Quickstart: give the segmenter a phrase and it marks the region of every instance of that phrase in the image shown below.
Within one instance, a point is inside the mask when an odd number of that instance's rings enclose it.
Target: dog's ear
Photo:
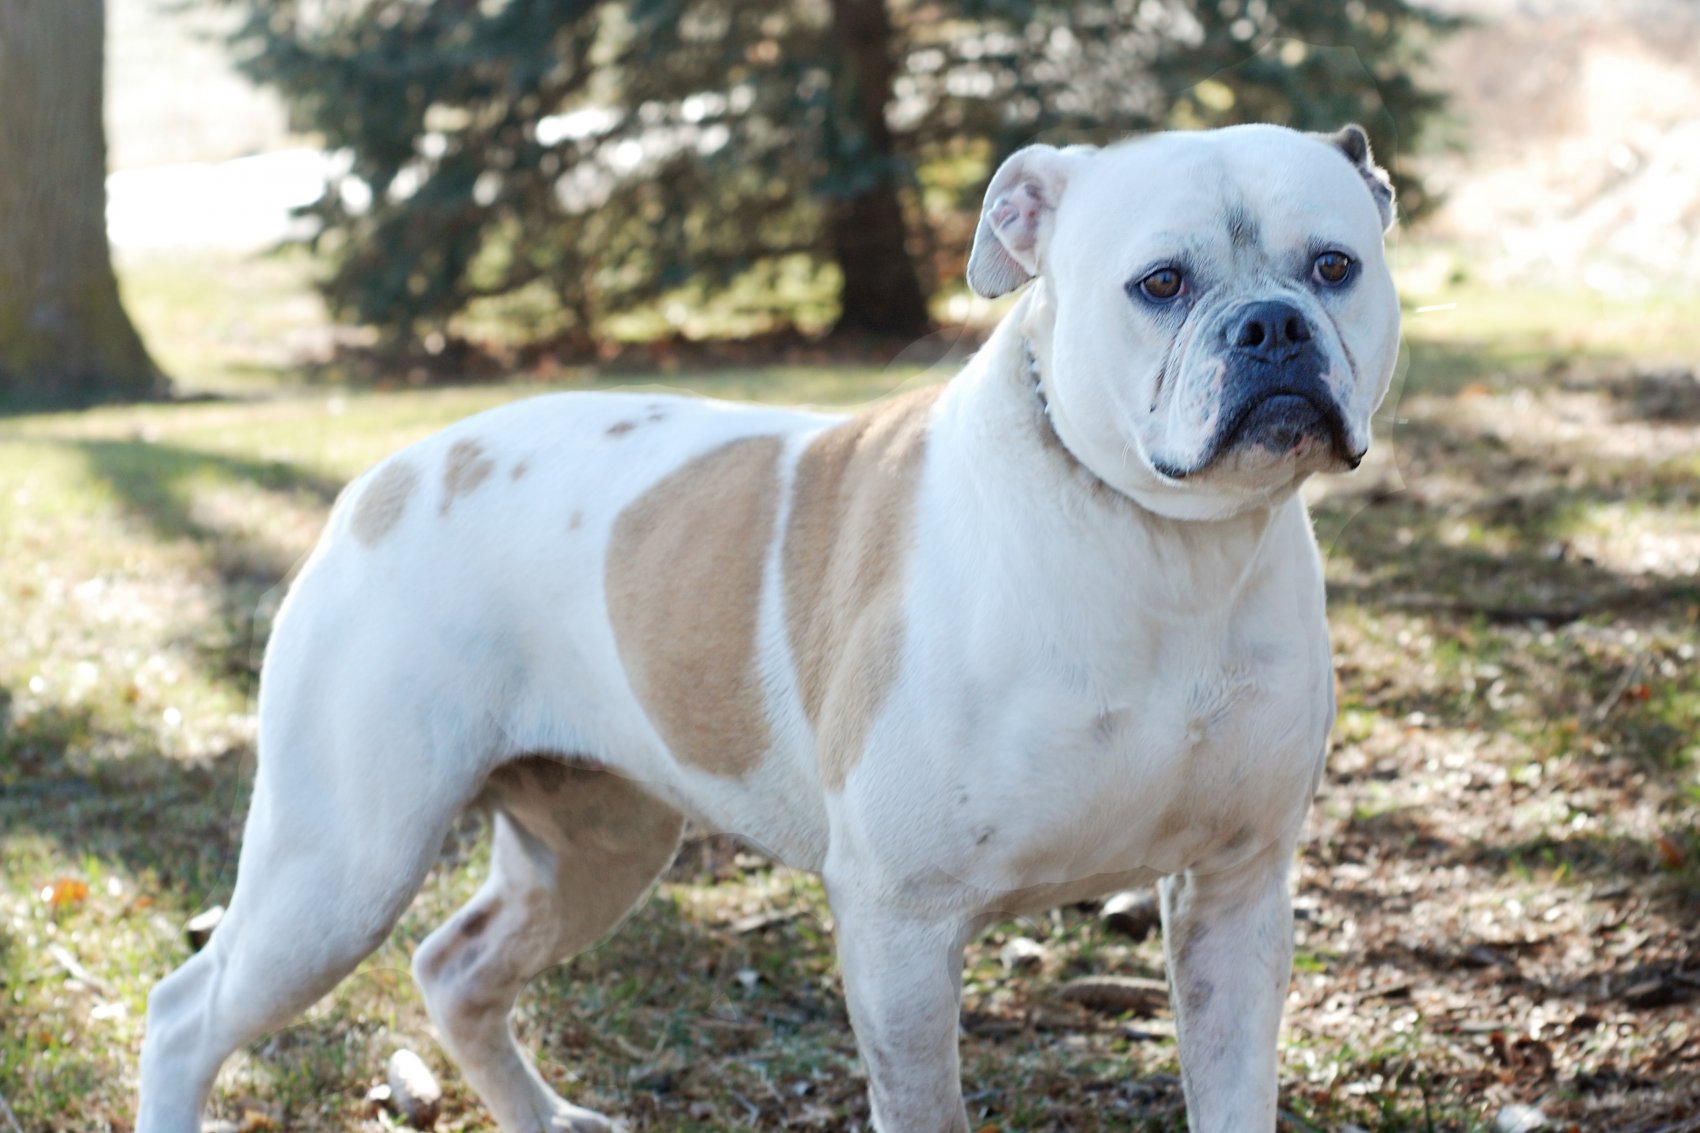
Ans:
[[[989,184],[965,274],[972,291],[984,298],[997,298],[1019,287],[1039,274],[1040,253],[1067,183],[1069,170],[1090,147],[1057,148],[1047,145],[1032,145],[1018,151],[1004,161]]]
[[[1313,136],[1340,151],[1358,172],[1375,202],[1382,220],[1384,231],[1392,227],[1394,219],[1394,190],[1387,171],[1375,163],[1367,134],[1361,126],[1351,123],[1330,134],[1317,133]]]

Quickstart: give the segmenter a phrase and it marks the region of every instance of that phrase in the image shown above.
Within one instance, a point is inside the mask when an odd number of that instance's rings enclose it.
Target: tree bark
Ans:
[[[105,228],[104,0],[0,0],[0,396],[12,401],[74,403],[162,396],[169,386],[122,308]]]
[[[831,0],[833,35],[841,59],[844,87],[839,96],[848,131],[865,143],[852,154],[859,167],[850,172],[858,189],[832,206],[828,220],[833,253],[842,273],[841,312],[835,331],[916,338],[931,329],[926,300],[908,246],[908,235],[898,194],[901,165],[885,115],[893,90],[892,27],[884,0]]]

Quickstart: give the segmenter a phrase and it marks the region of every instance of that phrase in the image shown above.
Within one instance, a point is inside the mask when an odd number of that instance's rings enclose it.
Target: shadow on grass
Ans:
[[[1429,422],[1409,421],[1399,424],[1395,438],[1406,490],[1378,496],[1340,494],[1326,499],[1315,510],[1319,529],[1339,531],[1325,551],[1348,569],[1329,583],[1330,601],[1369,607],[1419,609],[1502,622],[1538,620],[1560,624],[1591,616],[1655,612],[1667,603],[1700,602],[1700,579],[1640,575],[1617,571],[1573,553],[1567,542],[1587,508],[1647,499],[1645,488],[1611,469],[1578,480],[1572,459],[1559,454],[1512,449],[1494,436],[1468,434]],[[1467,476],[1477,491],[1469,500],[1431,498],[1424,487],[1427,478]]]
[[[140,727],[117,732],[86,710],[50,707],[17,721],[5,719],[0,737],[0,830],[10,837],[32,831],[57,844],[70,862],[93,858],[122,868],[157,902],[181,914],[224,899],[234,878],[235,849],[248,787],[243,768],[247,752],[233,749],[212,760],[187,762],[164,756]]]
[[[1619,417],[1628,420],[1649,420],[1679,424],[1700,422],[1700,375],[1691,369],[1677,367],[1633,374],[1628,380],[1607,385],[1606,389],[1619,404]]]
[[[1636,415],[1644,404],[1664,404],[1661,396],[1648,403],[1633,393],[1647,377],[1664,389],[1673,381],[1681,395],[1682,371],[1667,369],[1654,374],[1644,373],[1645,359],[1625,349],[1579,349],[1546,335],[1517,332],[1494,338],[1462,336],[1429,337],[1426,330],[1421,337],[1408,334],[1405,340],[1411,361],[1399,396],[1435,395],[1452,396],[1471,386],[1503,387],[1511,383],[1568,383],[1577,364],[1587,371],[1586,389],[1601,389],[1634,403],[1625,407],[1625,416]]]
[[[315,509],[328,510],[343,485],[287,462],[257,460],[138,440],[91,439],[59,442],[82,453],[92,471],[128,511],[163,539],[187,539],[199,545],[219,581],[218,606],[223,633],[198,648],[209,675],[233,681],[250,696],[256,689],[264,625],[262,599],[285,580],[296,564],[293,558],[198,515],[193,502],[194,483],[205,478],[252,485],[284,497],[295,497]]]

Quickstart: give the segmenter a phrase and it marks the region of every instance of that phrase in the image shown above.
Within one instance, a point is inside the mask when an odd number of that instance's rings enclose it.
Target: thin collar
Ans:
[[[1075,455],[1056,429],[1051,407],[1043,386],[1043,377],[1035,350],[1030,338],[1023,333],[1020,340],[1025,362],[1027,376],[1031,383],[1044,443],[1072,466],[1078,476],[1088,481],[1096,494],[1104,494],[1127,503],[1140,510],[1146,510],[1138,502],[1097,475]]]

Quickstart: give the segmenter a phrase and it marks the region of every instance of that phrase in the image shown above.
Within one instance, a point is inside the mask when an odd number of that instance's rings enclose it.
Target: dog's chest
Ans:
[[[1108,708],[1101,690],[1083,689],[1065,680],[1028,682],[962,706],[977,721],[961,750],[974,753],[949,781],[935,776],[930,789],[942,792],[942,822],[934,827],[935,849],[947,872],[993,892],[1092,892],[1095,879],[1224,867],[1290,835],[1308,804],[1323,753],[1327,726],[1327,651],[1312,640],[1209,640],[1201,635],[1168,643],[1137,660]]]

